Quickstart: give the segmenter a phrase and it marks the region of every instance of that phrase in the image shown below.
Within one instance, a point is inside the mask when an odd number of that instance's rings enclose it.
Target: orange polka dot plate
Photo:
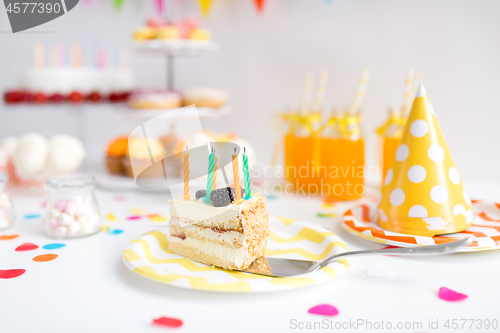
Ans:
[[[377,218],[377,204],[373,202],[362,204],[351,209],[346,212],[343,217],[342,227],[350,233],[362,238],[384,244],[403,247],[422,246],[440,244],[453,241],[460,238],[473,234],[475,237],[474,242],[459,251],[460,252],[482,251],[500,249],[500,204],[486,201],[472,200],[473,221],[471,226],[462,232],[443,235],[429,236],[419,236],[392,232],[382,228],[378,225]]]

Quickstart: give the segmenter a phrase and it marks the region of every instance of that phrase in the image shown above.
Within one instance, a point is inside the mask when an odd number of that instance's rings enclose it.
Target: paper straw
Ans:
[[[367,85],[369,77],[370,72],[369,69],[364,69],[362,73],[357,92],[354,102],[353,108],[352,109],[353,113],[358,113],[363,102]]]
[[[317,111],[320,110],[323,103],[326,88],[328,81],[329,73],[327,70],[323,70],[321,74],[317,90],[316,97],[314,104],[314,106],[313,111]]]
[[[130,56],[129,50],[127,49],[122,49],[120,53],[120,67],[124,68],[125,69],[129,68]]]
[[[411,100],[413,87],[413,81],[415,73],[413,69],[412,70],[411,68],[407,70],[406,77],[404,94],[403,101],[403,108],[402,113],[406,115],[406,109],[409,105]]]
[[[307,75],[305,82],[302,96],[301,107],[301,112],[304,113],[309,111],[309,107],[312,91],[312,89],[314,78],[313,74],[310,71]]]
[[[421,73],[417,73],[414,78],[412,86],[412,89],[410,97],[407,102],[408,103],[407,105],[403,107],[404,112],[401,116],[406,117],[408,113],[411,109],[411,107],[413,103],[414,98],[417,92],[421,82],[423,78],[423,74]]]

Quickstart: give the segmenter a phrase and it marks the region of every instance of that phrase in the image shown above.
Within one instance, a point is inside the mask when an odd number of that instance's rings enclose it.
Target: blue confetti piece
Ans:
[[[57,249],[61,248],[65,246],[65,244],[59,243],[51,243],[53,244],[48,244],[44,246],[43,245],[43,249],[51,250],[53,249]]]
[[[276,200],[278,197],[279,196],[273,195],[266,195],[265,197],[269,200]]]
[[[36,214],[27,214],[23,217],[26,219],[34,219],[41,218],[42,216],[42,214],[38,214],[40,213]]]
[[[114,230],[109,232],[109,233],[114,234],[120,234],[124,231],[123,230],[117,229]]]

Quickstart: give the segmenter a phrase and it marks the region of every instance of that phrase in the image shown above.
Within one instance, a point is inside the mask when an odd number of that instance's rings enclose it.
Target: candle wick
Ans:
[[[246,154],[246,147],[244,147],[244,154]]]

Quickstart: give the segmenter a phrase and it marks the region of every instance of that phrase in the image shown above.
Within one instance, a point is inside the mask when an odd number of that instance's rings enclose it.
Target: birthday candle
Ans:
[[[251,197],[250,188],[249,172],[248,161],[248,157],[246,154],[246,148],[244,148],[243,161],[243,169],[245,184],[245,199],[249,199]]]
[[[206,203],[210,202],[210,195],[212,191],[213,182],[214,166],[214,152],[212,147],[212,151],[209,156],[209,163],[207,179],[206,196],[205,194],[204,200]]]
[[[184,201],[189,201],[191,195],[189,193],[189,154],[187,151],[188,147],[186,145],[186,150],[184,154],[183,153],[183,157],[184,185],[184,193],[182,197],[184,198]]]
[[[236,147],[235,149],[235,153],[232,157],[233,175],[234,182],[235,200],[240,200],[241,198],[241,194],[239,178],[238,155],[236,155]]]
[[[218,157],[214,156],[214,167],[213,172],[214,172],[213,176],[212,189],[213,192],[216,188],[216,180],[217,172],[216,174],[217,168],[217,158]]]

